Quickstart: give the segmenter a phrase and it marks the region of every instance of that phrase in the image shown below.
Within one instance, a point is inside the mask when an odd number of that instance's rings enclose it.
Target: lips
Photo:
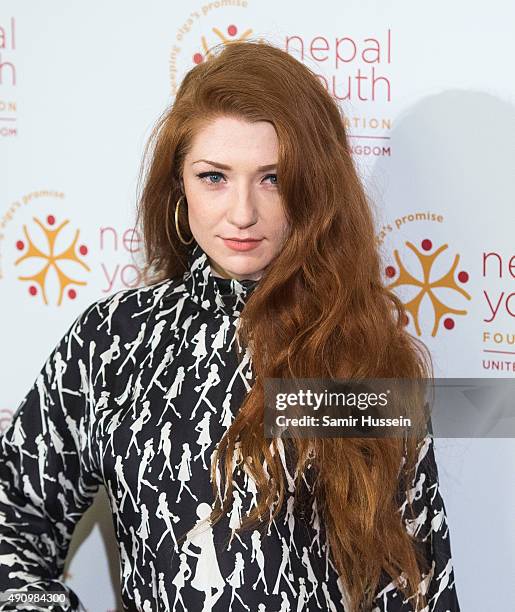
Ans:
[[[256,248],[262,241],[262,239],[252,239],[230,238],[222,238],[224,245],[232,250],[237,251],[247,251]]]

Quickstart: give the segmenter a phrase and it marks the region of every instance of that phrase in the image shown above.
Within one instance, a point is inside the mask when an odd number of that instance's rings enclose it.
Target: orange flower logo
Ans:
[[[48,215],[46,219],[46,226],[34,216],[33,220],[42,231],[45,238],[47,248],[43,250],[39,248],[29,234],[27,226],[23,225],[24,240],[18,240],[16,244],[17,249],[26,251],[15,262],[16,267],[27,260],[41,260],[41,265],[36,273],[29,275],[18,276],[18,279],[29,283],[29,294],[33,296],[41,295],[44,303],[48,305],[47,290],[47,281],[48,273],[53,269],[57,275],[58,287],[57,306],[61,305],[65,292],[70,299],[76,299],[77,291],[70,285],[82,286],[87,285],[86,281],[73,278],[64,272],[62,268],[63,262],[72,262],[71,266],[76,265],[89,272],[91,268],[80,258],[88,254],[88,247],[84,244],[78,245],[80,231],[77,229],[72,240],[60,253],[56,253],[56,242],[63,229],[69,224],[69,220],[65,220],[58,226],[54,228],[57,219],[52,215]]]
[[[443,320],[443,327],[449,330],[454,328],[455,322],[454,317],[466,315],[468,310],[451,307],[438,298],[435,292],[440,288],[450,289],[468,300],[472,297],[460,285],[469,281],[469,273],[463,270],[457,271],[460,258],[459,254],[455,254],[454,259],[448,270],[443,275],[436,279],[432,279],[432,270],[437,259],[449,247],[446,243],[430,254],[433,247],[431,240],[425,238],[421,243],[421,250],[417,249],[411,242],[405,242],[406,246],[415,254],[421,264],[422,278],[417,278],[409,272],[403,263],[397,248],[392,252],[397,265],[397,269],[393,266],[387,266],[385,273],[388,278],[398,277],[390,284],[386,286],[391,289],[403,286],[412,286],[418,289],[414,298],[405,303],[405,307],[412,317],[417,335],[421,337],[422,333],[420,322],[420,309],[423,298],[428,295],[434,312],[434,321],[430,336],[435,337]]]
[[[218,39],[218,43],[213,43],[212,47],[220,43],[225,45],[246,40],[250,37],[253,31],[251,28],[248,28],[238,35],[238,29],[236,25],[232,24],[226,28],[226,33],[219,28],[215,27],[211,28],[213,33]],[[201,44],[202,52],[195,52],[192,58],[194,64],[199,64],[209,59],[214,54],[208,43],[204,34],[201,38]]]

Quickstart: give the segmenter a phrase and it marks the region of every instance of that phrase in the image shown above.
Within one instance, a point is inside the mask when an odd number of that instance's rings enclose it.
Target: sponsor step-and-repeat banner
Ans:
[[[296,3],[236,1],[127,3],[120,0],[102,4],[53,0],[44,3],[4,0],[0,6],[0,241],[1,346],[0,431],[5,429],[52,348],[78,314],[97,298],[142,284],[143,241],[134,226],[138,179],[144,145],[157,118],[172,101],[183,76],[194,65],[208,60],[214,44],[249,39],[271,41],[311,68],[344,110],[349,143],[376,217],[378,246],[384,259],[384,280],[404,301],[408,312],[407,329],[430,347],[438,378],[515,378],[515,182],[513,150],[515,139],[515,76],[510,67],[515,50],[515,5],[507,1],[416,4],[400,0]],[[457,592],[464,611],[503,610],[515,599],[515,549],[515,446],[511,437],[488,437],[436,438],[436,450],[443,494],[449,518]],[[120,610],[118,555],[105,495],[101,492],[76,529],[67,562],[66,580],[90,610]]]

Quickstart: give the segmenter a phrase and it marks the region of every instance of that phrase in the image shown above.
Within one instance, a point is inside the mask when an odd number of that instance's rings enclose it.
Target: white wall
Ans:
[[[351,98],[341,103],[350,121],[349,134],[357,163],[377,213],[378,236],[386,262],[392,264],[394,248],[413,275],[421,277],[420,260],[405,243],[420,247],[422,240],[431,240],[432,249],[448,245],[432,269],[435,276],[449,268],[456,254],[470,279],[462,285],[470,299],[451,287],[436,291],[442,303],[466,313],[450,315],[455,327],[431,333],[436,310],[426,298],[418,314],[422,338],[431,349],[439,377],[514,377],[515,347],[507,338],[514,333],[515,281],[507,266],[514,252],[514,200],[513,145],[515,141],[514,4],[504,0],[415,3],[379,0],[305,3],[263,0],[223,6],[221,2],[96,2],[49,0],[45,2],[4,0],[0,6],[0,24],[6,36],[0,42],[0,293],[2,300],[0,326],[3,383],[0,387],[0,425],[2,429],[27,391],[48,353],[77,314],[95,299],[138,281],[127,239],[134,220],[135,188],[144,142],[160,112],[171,102],[175,88],[204,46],[220,42],[215,27],[230,39],[235,25],[237,38],[249,28],[251,37],[263,37],[285,48],[287,37],[299,36],[304,46],[304,62],[343,92],[351,77]],[[442,487],[449,517],[458,595],[463,611],[506,610],[515,597],[515,445],[508,439],[437,439],[436,450]],[[117,560],[105,497],[101,495],[77,528],[69,558],[69,582],[90,610],[114,609],[117,599]],[[75,286],[76,296],[56,305],[57,277],[47,278],[48,304],[29,294],[29,284],[17,277],[37,270],[35,261],[15,265],[24,224],[38,245],[45,246],[44,235],[37,232],[34,216],[43,222],[51,213],[58,223],[69,220],[61,235],[64,245],[79,228],[89,272],[72,262],[67,272],[87,285]],[[358,55],[352,62],[336,62],[336,38],[348,37],[357,44]],[[369,64],[358,57],[366,38],[380,40],[381,61]],[[491,251],[500,254],[504,267],[500,279],[492,266],[483,274],[482,255]],[[401,217],[421,212],[433,214],[437,220],[409,220],[397,227]],[[379,81],[372,100],[371,71],[386,80]],[[413,296],[413,288],[405,287],[398,291],[405,300]],[[487,303],[502,303],[493,320]],[[340,45],[343,58],[352,50],[351,41]],[[360,101],[356,87],[358,69],[363,77]],[[292,43],[289,51],[300,60],[299,45]],[[491,363],[503,364],[504,370],[492,371]]]

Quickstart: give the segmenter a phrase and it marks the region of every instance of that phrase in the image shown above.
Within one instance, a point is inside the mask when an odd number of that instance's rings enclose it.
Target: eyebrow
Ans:
[[[192,163],[194,164],[204,162],[211,165],[229,171],[233,169],[230,166],[217,162],[204,159],[200,159]],[[257,171],[261,172],[271,170],[276,168],[278,164],[268,164],[270,165],[265,165],[257,167]]]

